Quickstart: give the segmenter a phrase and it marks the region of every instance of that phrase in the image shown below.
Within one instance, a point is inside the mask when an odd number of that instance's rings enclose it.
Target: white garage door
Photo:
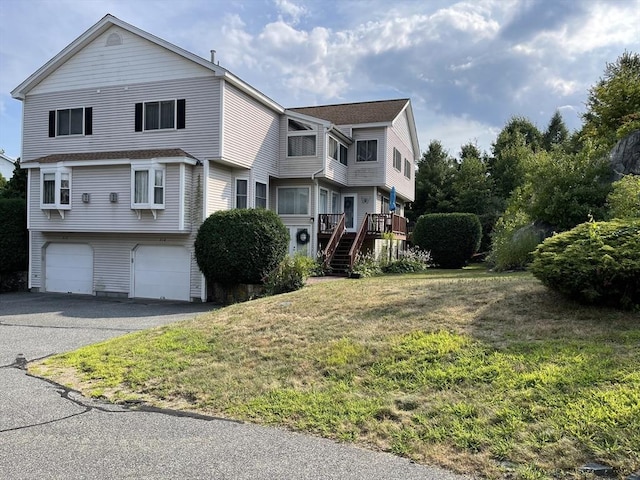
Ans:
[[[134,278],[133,282],[134,286],[133,296],[140,298],[151,298],[181,300],[190,300],[190,253],[186,248],[177,246],[160,246],[140,245],[134,251],[133,261],[134,265],[133,274]]]
[[[47,246],[45,252],[45,291],[54,292],[84,294],[93,294],[93,250],[88,244],[81,244],[51,243]]]

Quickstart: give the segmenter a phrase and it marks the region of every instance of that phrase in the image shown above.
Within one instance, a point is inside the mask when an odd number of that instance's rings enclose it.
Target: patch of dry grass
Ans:
[[[640,320],[637,313],[582,307],[554,295],[527,274],[495,274],[475,269],[321,283],[292,293],[226,307],[188,322],[123,337],[40,362],[32,371],[114,401],[134,397],[159,405],[283,426],[390,451],[421,461],[491,477],[508,475],[516,478],[573,477],[579,465],[590,460],[610,464],[622,475],[640,467],[640,350]]]

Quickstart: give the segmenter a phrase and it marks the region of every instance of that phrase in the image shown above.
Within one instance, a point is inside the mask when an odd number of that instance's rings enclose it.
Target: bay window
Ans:
[[[155,164],[151,165],[132,165],[132,189],[131,208],[136,210],[141,209],[164,209],[165,171],[164,166]]]
[[[46,210],[56,209],[60,211],[71,209],[71,169],[66,167],[56,167],[52,168],[45,168],[41,170],[41,199],[40,203],[41,209]]]

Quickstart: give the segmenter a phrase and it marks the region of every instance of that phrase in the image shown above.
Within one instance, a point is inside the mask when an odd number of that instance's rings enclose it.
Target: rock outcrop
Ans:
[[[625,175],[629,174],[640,175],[640,130],[636,130],[618,142],[611,151],[609,157],[614,173],[614,180],[619,180]]]

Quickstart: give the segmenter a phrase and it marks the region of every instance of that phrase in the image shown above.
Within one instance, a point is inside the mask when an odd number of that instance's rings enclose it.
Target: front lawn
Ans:
[[[620,478],[640,469],[640,313],[578,306],[550,292],[529,274],[496,274],[477,268],[458,271],[431,270],[422,274],[324,282],[291,293],[227,307],[185,322],[122,337],[33,364],[29,370],[92,395],[105,397],[114,402],[135,398],[155,405],[285,427],[397,453],[423,463],[440,465],[461,472],[493,477],[530,478],[576,478],[580,466],[590,461],[614,466]]]

